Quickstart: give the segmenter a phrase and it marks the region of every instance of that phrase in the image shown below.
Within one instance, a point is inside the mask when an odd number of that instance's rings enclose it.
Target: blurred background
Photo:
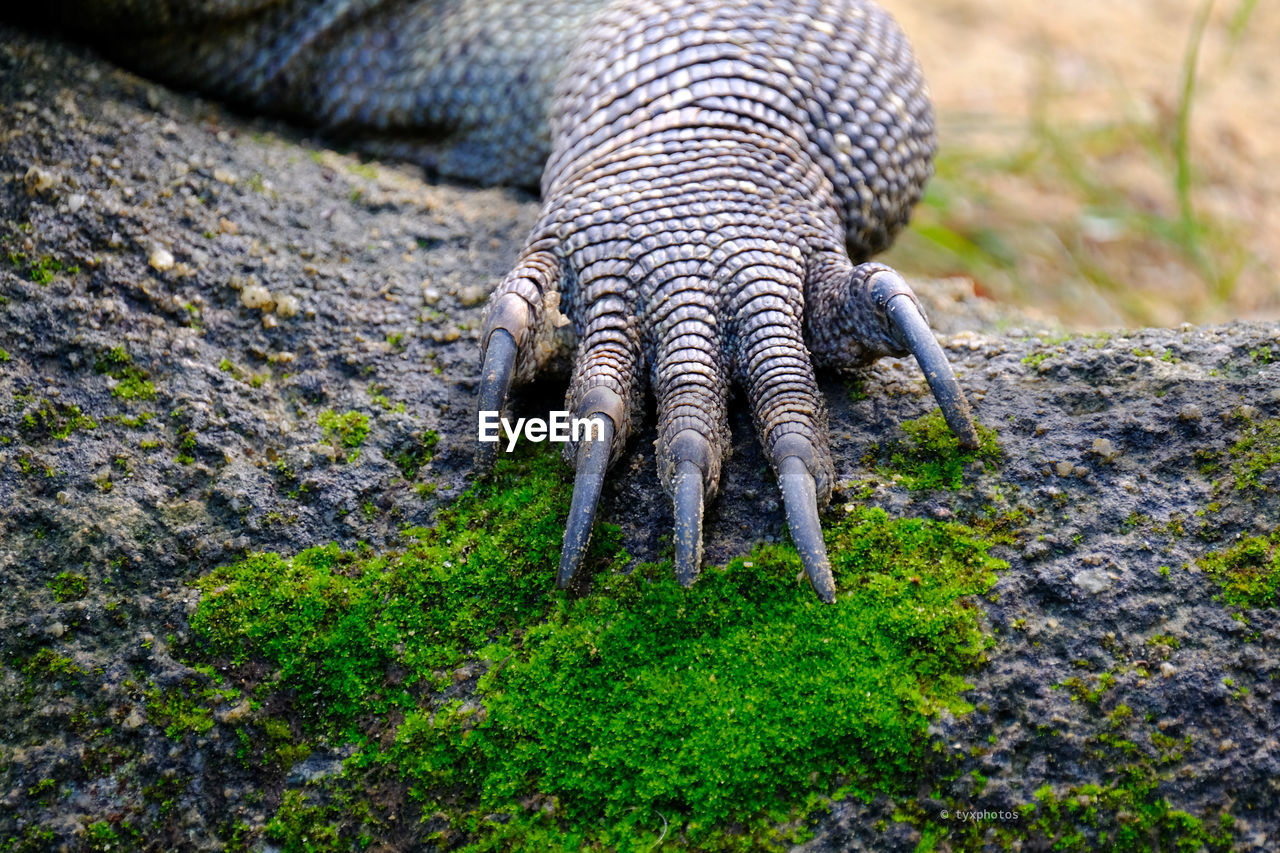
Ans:
[[[913,276],[967,276],[978,293],[1083,328],[1216,322],[1235,318],[1280,321],[1280,3],[1245,0],[1079,0],[1061,4],[1018,0],[881,0],[905,27],[921,60],[938,110],[940,154],[936,173],[912,226],[885,260]]]

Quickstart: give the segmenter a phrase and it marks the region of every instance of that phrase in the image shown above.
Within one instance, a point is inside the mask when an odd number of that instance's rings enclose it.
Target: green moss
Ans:
[[[325,410],[319,414],[317,421],[326,439],[336,447],[344,447],[349,449],[348,461],[353,461],[358,456],[359,450],[369,433],[369,424],[368,417],[362,413],[354,410],[339,414],[333,410]]]
[[[4,845],[1,849],[6,853],[44,853],[51,849],[55,849],[56,834],[52,829],[44,825],[28,824],[22,830],[20,835],[12,836],[4,840]]]
[[[994,544],[1011,545],[1018,545],[1026,532],[1026,527],[1036,515],[1034,508],[1020,505],[1001,513],[995,506],[984,507],[984,515],[974,518],[971,522],[972,526],[981,533],[986,540]]]
[[[80,430],[91,430],[97,427],[96,421],[84,414],[76,404],[55,404],[43,398],[35,410],[24,415],[20,425],[23,431],[34,436],[44,436],[58,440],[65,440],[73,433]]]
[[[1117,850],[1138,852],[1151,850],[1226,851],[1232,849],[1233,818],[1225,811],[1202,819],[1171,807],[1160,787],[1180,774],[1174,766],[1181,761],[1189,740],[1177,740],[1137,721],[1137,716],[1129,706],[1120,703],[1101,721],[1104,728],[1084,741],[1088,757],[1108,768],[1100,782],[1056,788],[1046,783],[1033,794],[1033,801],[1012,810],[1017,817],[1005,817],[998,821],[938,821],[937,815],[924,813],[916,803],[906,807],[934,845],[957,849],[1037,849],[1061,851]],[[952,812],[972,808],[969,801],[947,803]],[[1138,745],[1144,729],[1151,745]]]
[[[69,657],[58,655],[47,648],[41,648],[23,667],[23,671],[31,680],[56,679],[62,677],[75,677],[84,674],[84,670],[73,662]]]
[[[81,837],[84,849],[93,853],[107,853],[114,850],[120,850],[124,841],[113,826],[106,821],[97,821],[86,826]]]
[[[197,445],[195,432],[188,427],[179,425],[177,429],[178,446],[179,452],[175,457],[175,463],[187,465],[194,463],[194,451]]]
[[[415,479],[420,469],[431,460],[435,448],[439,441],[439,435],[434,431],[428,430],[422,434],[421,438],[415,440],[407,447],[396,454],[395,461],[406,481],[411,481]]]
[[[83,576],[68,571],[64,571],[48,582],[47,587],[52,590],[57,601],[62,602],[73,601],[81,599],[87,594],[88,586],[87,579]]]
[[[11,360],[11,356],[9,352],[1,348],[0,349],[0,363],[6,363]]]
[[[1223,588],[1223,597],[1228,603],[1244,607],[1272,607],[1280,605],[1280,530],[1267,537],[1258,536],[1246,538],[1223,551],[1210,552],[1197,560],[1198,564]]]
[[[1232,845],[1230,816],[1224,814],[1216,832],[1202,820],[1183,811],[1172,809],[1166,799],[1159,794],[1156,782],[1141,769],[1130,767],[1121,772],[1121,780],[1107,785],[1081,785],[1058,792],[1047,784],[1035,792],[1035,802],[1023,810],[1029,812],[1028,835],[1054,839],[1053,850],[1088,851],[1102,849],[1121,851],[1178,850],[1182,851],[1229,850]]]
[[[402,413],[406,413],[406,406],[404,400],[393,402],[385,395],[386,387],[375,383],[371,383],[367,390],[370,400],[384,410]]]
[[[1228,456],[1232,460],[1231,469],[1236,490],[1264,488],[1258,479],[1263,473],[1280,467],[1280,417],[1260,422],[1250,422],[1245,425],[1240,438],[1228,449]]]
[[[1070,677],[1059,685],[1055,685],[1052,689],[1063,687],[1069,691],[1074,701],[1080,701],[1095,705],[1099,703],[1108,690],[1114,686],[1116,679],[1112,673],[1104,672],[1098,678],[1095,687],[1091,687],[1082,679],[1078,677]]]
[[[42,286],[47,285],[52,282],[58,273],[64,270],[64,264],[59,260],[50,256],[45,256],[31,262],[25,252],[10,251],[7,256],[10,263],[17,268],[26,268],[29,280]],[[65,268],[68,273],[76,274],[80,271],[78,265]]]
[[[761,846],[772,825],[841,786],[860,794],[913,791],[929,761],[927,718],[944,707],[962,712],[963,672],[980,661],[985,642],[976,612],[964,598],[988,590],[1000,565],[968,528],[912,519],[893,521],[880,510],[857,509],[826,532],[841,595],[835,606],[821,605],[800,579],[800,561],[790,548],[770,547],[706,573],[691,591],[679,587],[668,565],[649,565],[623,576],[614,531],[600,530],[587,562],[596,568],[597,591],[570,596],[553,588],[570,485],[562,467],[550,452],[500,465],[496,481],[478,487],[440,514],[435,529],[412,531],[404,552],[374,556],[324,546],[295,556],[257,555],[207,576],[191,628],[200,657],[232,666],[266,666],[260,695],[288,694],[304,733],[360,744],[347,768],[376,767],[399,778],[450,845],[509,849],[650,848],[668,823],[667,843],[714,848]],[[297,798],[284,804],[269,834],[288,849],[301,849],[336,826],[357,833],[362,820]],[[400,721],[393,736],[369,737],[371,726]]]
[[[872,445],[863,460],[867,464],[878,464],[877,469],[882,476],[893,478],[910,490],[943,489],[957,490],[962,486],[965,465],[980,460],[987,469],[994,468],[1001,455],[995,431],[978,423],[979,447],[976,451],[962,451],[939,410],[935,410],[917,419],[902,421],[901,426],[907,439],[891,443],[882,454],[879,445]]]
[[[118,381],[112,389],[112,395],[118,398],[128,400],[150,400],[156,398],[156,390],[150,381],[148,373],[132,363],[132,358],[123,346],[116,346],[99,357],[95,363],[95,372],[107,375]]]
[[[352,174],[360,177],[366,180],[376,180],[378,175],[377,170],[372,164],[366,163],[354,163],[348,165],[348,169]]]
[[[285,844],[285,850],[305,850],[311,853],[349,849],[349,845],[340,845],[339,827],[325,820],[326,810],[320,806],[310,805],[300,790],[285,790],[281,807],[266,827],[265,834],[270,840]],[[305,844],[296,843],[305,838]]]
[[[145,692],[147,715],[151,722],[165,729],[166,735],[174,740],[180,740],[189,734],[199,735],[208,731],[214,726],[213,707],[237,701],[240,695],[238,690],[194,686],[189,683],[164,689],[156,688]]]
[[[103,418],[106,422],[116,423],[122,426],[132,429],[143,429],[154,416],[151,412],[144,411],[132,416],[126,415],[108,415]]]

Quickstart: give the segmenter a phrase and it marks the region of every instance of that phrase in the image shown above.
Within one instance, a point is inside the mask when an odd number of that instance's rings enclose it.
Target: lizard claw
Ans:
[[[791,538],[800,557],[811,585],[818,597],[825,603],[833,603],[835,599],[835,584],[822,533],[817,502],[817,480],[803,457],[789,452],[777,462],[777,475]],[[783,445],[785,441],[779,443],[779,450]]]
[[[675,550],[674,568],[677,580],[682,586],[689,587],[696,581],[700,571],[702,552],[702,527],[704,507],[703,474],[696,464],[690,461],[684,461],[678,464],[674,480]]]
[[[702,554],[702,528],[706,495],[706,470],[712,466],[712,450],[708,439],[695,429],[686,428],[677,434],[673,442],[660,451],[660,455],[667,455],[672,461],[665,464],[660,463],[661,467],[674,472],[667,486],[673,500],[674,517],[675,575],[681,586],[691,587],[699,577]]]
[[[893,272],[878,272],[871,280],[872,291],[890,292],[884,304],[886,314],[891,324],[895,337],[916,359],[924,375],[948,425],[962,447],[968,450],[976,450],[980,444],[968,401],[956,378],[951,366],[914,297],[899,276]]]
[[[482,348],[483,357],[477,405],[477,418],[484,412],[501,412],[509,394],[520,345],[531,325],[529,303],[515,293],[505,293],[494,297],[488,309]],[[476,465],[481,473],[491,471],[495,463],[499,445],[498,441],[484,442],[477,440],[475,455]]]
[[[576,470],[573,494],[566,526],[557,583],[562,589],[568,585],[580,567],[588,545],[609,459],[615,431],[613,421],[606,415],[598,413],[593,417],[602,428],[598,438],[591,440],[591,436],[579,443],[576,459]]]
[[[494,411],[501,412],[509,392],[517,351],[515,340],[507,329],[495,329],[489,337],[484,354],[477,408],[479,412]],[[475,455],[477,467],[483,472],[491,470],[495,463],[500,442],[477,442]]]
[[[580,567],[588,546],[606,472],[610,462],[619,424],[623,424],[625,410],[621,396],[608,386],[594,386],[582,395],[576,409],[578,419],[588,420],[600,429],[588,428],[585,436],[578,441],[575,459],[576,472],[573,495],[567,520],[557,583],[563,588],[568,585]]]

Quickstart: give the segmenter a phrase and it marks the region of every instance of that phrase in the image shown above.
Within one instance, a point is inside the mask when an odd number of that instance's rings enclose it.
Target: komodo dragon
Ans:
[[[438,175],[477,182],[540,185],[544,209],[513,270],[498,286],[487,305],[478,409],[500,412],[514,380],[528,380],[546,361],[562,310],[579,345],[566,405],[577,418],[597,420],[604,440],[581,440],[565,449],[577,471],[558,578],[565,585],[582,563],[607,467],[620,456],[642,407],[645,377],[657,400],[659,477],[674,502],[676,576],[689,585],[700,572],[703,504],[715,494],[729,442],[726,407],[731,380],[746,389],[757,433],[779,481],[790,531],[818,597],[831,602],[836,594],[817,514],[833,487],[827,423],[812,364],[844,369],[887,355],[915,355],[952,430],[966,447],[978,441],[967,402],[915,296],[895,270],[865,260],[888,247],[905,223],[931,172],[935,140],[932,111],[917,64],[897,23],[868,0],[75,0],[44,0],[33,14],[71,26],[127,64],[158,78],[321,127],[335,137],[417,161]],[[492,464],[497,445],[476,444],[480,468]]]

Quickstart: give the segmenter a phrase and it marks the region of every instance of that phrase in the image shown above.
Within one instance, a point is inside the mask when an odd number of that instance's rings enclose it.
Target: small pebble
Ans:
[[[1063,461],[1056,464],[1056,473],[1060,476],[1064,477],[1069,476],[1073,473],[1075,467],[1072,463]]]
[[[460,288],[457,292],[457,298],[460,304],[468,307],[476,305],[483,301],[486,296],[484,288],[476,285],[470,285]]]
[[[169,251],[161,247],[158,247],[151,252],[148,261],[150,266],[159,271],[163,272],[172,269],[175,263],[175,258]]]
[[[241,290],[241,301],[244,306],[251,309],[260,309],[265,312],[271,311],[275,306],[276,302],[275,298],[267,288],[255,282],[245,284]]]
[[[436,342],[450,343],[459,339],[461,335],[460,329],[454,327],[450,327],[442,331],[438,330],[432,332],[432,339]]]
[[[1072,579],[1072,583],[1086,593],[1097,595],[1112,586],[1112,579],[1107,573],[1099,570],[1086,570],[1075,574]]]
[[[55,185],[57,179],[53,173],[40,169],[35,166],[31,166],[25,174],[24,181],[29,191],[36,193],[42,193],[47,191]]]
[[[1096,438],[1092,445],[1092,452],[1098,455],[1104,460],[1109,462],[1120,455],[1118,450],[1110,440],[1105,438]]]
[[[247,699],[242,701],[222,714],[222,721],[228,723],[237,723],[243,720],[249,716],[252,710],[251,703]]]
[[[276,300],[275,311],[276,315],[282,318],[288,318],[298,315],[300,308],[300,302],[296,297],[289,295],[282,295]]]

